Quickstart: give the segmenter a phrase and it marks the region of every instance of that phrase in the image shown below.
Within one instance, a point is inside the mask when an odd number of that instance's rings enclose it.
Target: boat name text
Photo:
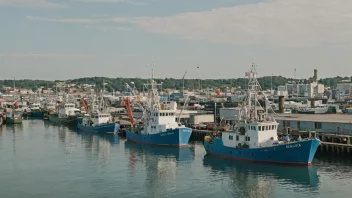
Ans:
[[[292,145],[286,145],[286,148],[292,148],[301,147],[301,145],[299,144],[294,144]]]
[[[173,132],[169,133],[165,133],[159,135],[161,136],[172,135],[175,133]]]

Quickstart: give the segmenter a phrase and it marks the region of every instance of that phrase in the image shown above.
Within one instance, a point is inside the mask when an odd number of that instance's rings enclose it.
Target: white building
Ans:
[[[352,83],[350,82],[346,83],[338,83],[336,89],[336,98],[340,99],[344,99],[346,96],[350,96],[352,92]]]
[[[286,86],[286,91],[288,95],[294,95],[302,97],[313,97],[319,95],[323,95],[325,90],[325,88],[323,84],[320,84],[316,82],[308,83],[296,82],[298,83],[287,83]]]

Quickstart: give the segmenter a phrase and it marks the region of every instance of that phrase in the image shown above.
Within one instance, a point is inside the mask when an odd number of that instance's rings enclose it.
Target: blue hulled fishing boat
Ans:
[[[235,112],[235,123],[232,131],[219,133],[215,136],[206,136],[204,140],[204,146],[207,153],[219,157],[257,162],[275,163],[301,165],[311,165],[313,159],[321,140],[314,138],[291,142],[286,140],[280,141],[277,136],[277,131],[278,123],[273,116],[269,115],[268,112],[269,105],[266,105],[265,110],[260,104],[258,100],[258,93],[260,90],[260,86],[256,78],[257,73],[254,64],[250,71],[245,74],[249,78],[249,82],[246,97],[242,106],[242,108]],[[266,101],[267,101],[266,95],[261,95]]]
[[[38,103],[33,103],[31,104],[30,105],[30,113],[31,117],[42,117],[42,110],[41,112],[40,104]]]
[[[89,115],[91,116],[87,116],[82,119],[82,122],[77,124],[78,129],[83,130],[81,131],[100,133],[117,133],[120,127],[120,125],[116,123],[113,123],[112,120],[111,115],[106,113],[93,113]]]
[[[148,95],[146,101],[143,101],[143,104],[138,106],[143,110],[142,126],[134,126],[134,122],[130,102],[128,96],[125,100],[125,105],[129,116],[131,121],[131,128],[128,130],[126,130],[126,138],[131,141],[147,144],[169,146],[183,146],[188,145],[189,140],[192,133],[192,130],[177,122],[176,121],[176,117],[177,105],[175,101],[167,102],[160,102],[160,98],[157,90],[157,86],[162,84],[158,84],[154,81],[153,74],[149,84],[145,84],[148,88]]]

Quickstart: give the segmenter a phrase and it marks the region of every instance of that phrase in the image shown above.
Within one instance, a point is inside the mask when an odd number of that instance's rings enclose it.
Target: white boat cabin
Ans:
[[[273,118],[268,117],[264,118],[262,114],[262,109],[258,109],[257,114],[259,118],[256,120],[253,119],[236,125],[234,131],[228,132],[222,132],[222,138],[224,146],[235,148],[254,148],[267,147],[272,146],[278,142],[277,132],[278,124]]]
[[[80,113],[80,110],[76,108],[75,109],[75,104],[71,103],[68,103],[60,105],[59,111],[59,115],[64,116],[73,116],[77,114],[78,113]]]
[[[177,106],[176,102],[172,101],[170,102],[165,102],[160,104],[160,109],[157,104],[152,108],[151,112],[148,112],[149,118],[150,116],[149,122],[144,126],[143,133],[148,134],[155,134],[163,132],[167,132],[167,130],[174,129],[179,127],[183,127],[185,126],[180,126],[176,121],[176,114]]]
[[[31,105],[30,103],[30,108],[32,111],[35,110],[40,110],[40,104],[38,103],[32,103]]]
[[[110,123],[112,120],[112,118],[110,114],[104,113],[92,113],[91,115],[86,117],[82,119],[82,125],[87,126],[96,126],[101,124]]]
[[[56,108],[56,104],[55,103],[49,102],[50,103],[45,103],[44,108],[47,110],[55,110]]]

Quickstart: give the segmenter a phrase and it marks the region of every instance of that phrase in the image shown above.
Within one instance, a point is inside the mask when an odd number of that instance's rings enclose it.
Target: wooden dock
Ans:
[[[351,155],[352,153],[352,145],[350,144],[344,144],[329,142],[322,142],[320,146],[319,147],[319,151],[321,152],[325,152],[339,154],[346,154]]]

